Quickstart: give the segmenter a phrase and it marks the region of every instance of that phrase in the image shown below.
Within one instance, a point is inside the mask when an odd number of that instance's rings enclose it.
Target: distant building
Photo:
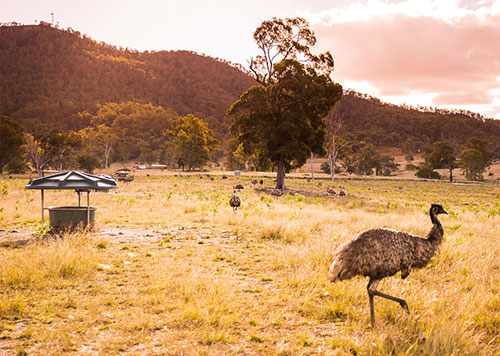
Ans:
[[[167,169],[167,165],[161,164],[153,164],[149,167],[152,169]]]

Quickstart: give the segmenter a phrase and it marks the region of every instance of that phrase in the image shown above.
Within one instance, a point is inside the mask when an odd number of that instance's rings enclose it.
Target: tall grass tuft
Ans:
[[[47,285],[52,285],[56,282],[81,277],[87,277],[95,271],[97,266],[97,258],[95,250],[84,234],[79,233],[74,235],[68,234],[59,239],[45,241],[28,245],[22,248],[14,249],[0,249],[0,287],[5,288],[40,289]]]

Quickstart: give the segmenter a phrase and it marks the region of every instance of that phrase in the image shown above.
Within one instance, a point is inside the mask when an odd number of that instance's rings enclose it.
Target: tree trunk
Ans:
[[[109,140],[105,142],[105,161],[104,168],[107,169],[109,164],[109,158],[112,148],[112,144]]]
[[[311,151],[311,158],[310,156],[311,166],[311,180],[314,181],[314,165],[313,167],[314,161],[314,155]]]
[[[453,168],[450,167],[449,169],[450,175],[450,183],[452,183],[453,179],[452,172]]]
[[[335,171],[336,153],[335,155],[332,151],[328,156],[329,163],[330,167],[330,173],[332,182],[333,181],[335,180]]]
[[[285,170],[284,159],[282,158],[280,158],[279,162],[278,160],[277,173],[277,178],[276,189],[285,189],[284,178],[285,180]]]

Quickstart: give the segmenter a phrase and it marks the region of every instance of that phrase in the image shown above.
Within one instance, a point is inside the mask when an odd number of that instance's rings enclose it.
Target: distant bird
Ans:
[[[240,184],[237,185],[233,187],[233,188],[237,190],[241,190],[245,188]]]
[[[274,196],[279,197],[283,195],[283,191],[277,189],[273,189],[270,194]]]
[[[237,196],[236,189],[234,192],[233,190],[233,195],[230,199],[229,201],[229,205],[232,207],[234,212],[236,212],[237,208],[240,207],[241,203],[241,199]]]
[[[336,195],[336,194],[335,190],[329,187],[327,187],[327,193],[332,195]]]
[[[377,291],[377,286],[382,279],[394,275],[400,271],[402,280],[408,276],[412,268],[423,268],[437,252],[443,240],[443,228],[436,215],[448,214],[440,204],[432,204],[429,212],[431,221],[433,225],[431,230],[425,238],[409,234],[405,232],[381,228],[368,230],[362,233],[353,240],[343,245],[334,253],[328,274],[328,279],[332,282],[346,280],[358,275],[370,277],[367,287],[370,304],[370,313],[372,327],[375,323],[374,308],[374,296],[385,298],[399,303],[403,309],[409,313],[409,309],[406,300]]]
[[[225,174],[224,176],[223,174],[222,179],[227,179],[228,178]]]
[[[339,196],[342,197],[346,195],[346,194],[342,189],[339,193]]]
[[[251,182],[254,186],[259,182],[255,179],[254,178]]]
[[[262,179],[260,179],[259,184],[262,186],[264,182]]]

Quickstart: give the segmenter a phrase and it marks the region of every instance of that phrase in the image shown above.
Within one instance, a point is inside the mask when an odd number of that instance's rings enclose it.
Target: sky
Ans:
[[[25,24],[33,24],[42,21],[55,22],[62,28],[70,27],[98,41],[139,50],[189,50],[224,59],[247,66],[247,59],[259,54],[251,36],[262,21],[277,17],[304,17],[309,21],[318,39],[312,52],[330,51],[335,59],[333,79],[348,88],[377,97],[391,103],[471,110],[486,117],[500,119],[500,0],[258,0],[248,1],[226,0],[89,0],[81,1],[55,0],[0,0],[0,22],[16,21]]]

